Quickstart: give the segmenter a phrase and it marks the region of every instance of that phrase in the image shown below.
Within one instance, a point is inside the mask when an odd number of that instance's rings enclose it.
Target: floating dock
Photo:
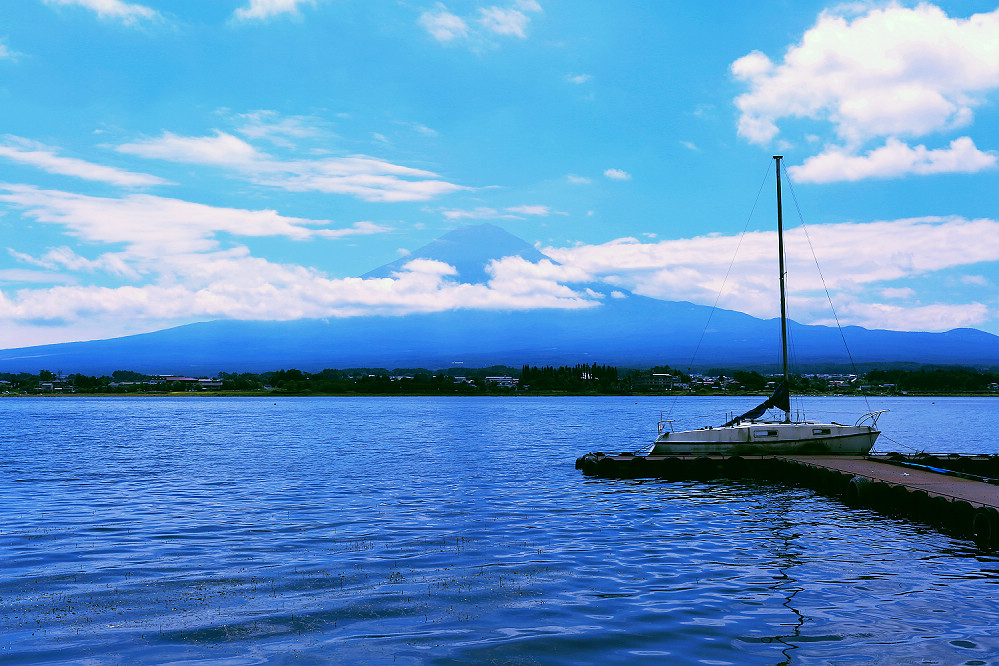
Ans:
[[[869,456],[815,455],[719,456],[639,456],[629,453],[615,454],[589,453],[576,460],[576,467],[588,475],[609,478],[655,478],[673,481],[748,478],[810,488],[820,493],[841,498],[851,506],[870,508],[886,514],[925,522],[956,536],[974,538],[981,546],[999,548],[999,456],[920,455],[910,456],[895,454]]]

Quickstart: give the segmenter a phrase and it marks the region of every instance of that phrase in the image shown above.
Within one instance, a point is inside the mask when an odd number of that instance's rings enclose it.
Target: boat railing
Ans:
[[[880,415],[891,410],[886,409],[869,412],[860,417],[854,426],[862,426],[866,421],[870,420],[871,422],[870,426],[873,428],[877,428],[877,422]]]
[[[673,431],[673,427],[672,425],[677,419],[661,419],[658,423],[658,433],[662,434],[668,424],[670,431]]]

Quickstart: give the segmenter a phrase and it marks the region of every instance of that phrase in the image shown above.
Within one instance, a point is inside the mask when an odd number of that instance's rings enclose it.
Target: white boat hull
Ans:
[[[764,421],[754,421],[735,425],[676,432],[668,430],[661,433],[653,443],[650,455],[699,455],[716,454],[735,455],[808,453],[815,454],[824,453],[848,455],[866,455],[872,448],[880,432],[868,425],[854,426],[832,423],[791,423]]]

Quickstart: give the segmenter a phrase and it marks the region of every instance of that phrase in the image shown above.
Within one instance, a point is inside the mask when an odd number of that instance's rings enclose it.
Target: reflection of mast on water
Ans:
[[[795,615],[795,623],[786,626],[792,626],[792,633],[774,636],[771,640],[785,645],[782,651],[785,659],[778,663],[782,665],[791,664],[791,650],[798,649],[797,640],[801,634],[801,629],[808,619],[794,605],[794,597],[804,589],[798,585],[798,581],[789,575],[791,569],[802,564],[797,552],[792,552],[792,542],[802,534],[790,531],[795,525],[785,518],[774,526],[775,537],[784,542],[775,554],[777,561],[776,569],[779,575],[775,576],[775,583],[769,587],[785,598],[781,604]],[[786,516],[791,506],[790,498],[785,495],[786,502],[780,502],[785,505],[780,513]]]

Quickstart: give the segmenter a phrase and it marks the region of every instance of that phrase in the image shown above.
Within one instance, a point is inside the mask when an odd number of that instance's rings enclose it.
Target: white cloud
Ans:
[[[152,9],[142,5],[124,2],[120,0],[45,0],[48,4],[68,6],[79,6],[96,12],[99,18],[106,19],[120,20],[127,25],[134,24],[141,20],[151,20],[160,17],[159,13]]]
[[[572,174],[568,174],[566,178],[570,183],[575,184],[588,184],[592,183],[592,179],[585,177]]]
[[[335,239],[349,236],[366,235],[385,233],[392,230],[390,228],[367,221],[361,221],[354,223],[351,227],[340,229],[317,229],[313,231],[315,236]]]
[[[509,207],[504,210],[516,215],[531,216],[548,216],[553,214],[566,215],[567,213],[552,210],[549,206],[539,205],[523,205],[521,206]]]
[[[0,277],[20,280],[21,290],[0,292],[0,319],[18,329],[42,321],[89,330],[98,323],[118,332],[125,314],[132,329],[147,329],[171,323],[217,317],[272,320],[439,311],[458,308],[499,309],[594,307],[594,298],[563,283],[583,276],[577,268],[558,266],[547,260],[534,265],[517,257],[493,262],[487,269],[490,277],[488,284],[459,283],[453,266],[421,258],[407,263],[394,277],[377,279],[329,278],[320,271],[303,266],[275,263],[252,255],[249,249],[229,238],[274,237],[303,240],[385,232],[386,228],[365,220],[343,229],[329,229],[325,221],[286,217],[273,211],[220,208],[148,195],[133,195],[117,199],[95,197],[18,185],[0,187],[0,203],[21,210],[24,217],[58,227],[94,253],[87,257],[67,246],[52,247],[39,257],[10,249],[15,260],[44,271],[16,269]],[[75,275],[102,272],[123,282],[119,286],[77,285]],[[528,213],[542,215],[549,209],[532,206]],[[46,282],[60,283],[47,288],[37,286]]]
[[[417,122],[403,122],[401,121],[397,124],[407,127],[424,136],[431,137],[438,137],[438,132],[432,128]]]
[[[366,201],[396,202],[405,201],[423,201],[468,188],[441,180],[432,172],[398,165],[363,155],[305,160],[280,160],[258,150],[238,137],[220,131],[210,137],[180,137],[167,132],[162,137],[121,145],[119,151],[144,157],[230,168],[254,182],[291,191],[313,191],[350,195]]]
[[[8,60],[15,61],[22,55],[10,49],[7,44],[5,39],[0,38],[0,60]]]
[[[442,215],[449,220],[474,219],[521,219],[526,216],[568,215],[567,213],[553,210],[548,206],[540,205],[523,205],[507,207],[501,210],[490,207],[478,207],[474,209],[446,209],[441,211]]]
[[[0,156],[18,162],[31,165],[49,173],[72,176],[92,181],[103,182],[122,187],[138,187],[168,184],[166,180],[151,175],[126,171],[112,167],[95,164],[80,159],[57,156],[54,148],[16,136],[6,135],[0,143]]]
[[[305,240],[318,236],[343,235],[351,232],[324,229],[326,221],[287,217],[270,210],[249,210],[214,207],[185,201],[142,194],[135,194],[120,198],[103,198],[52,190],[44,190],[26,185],[2,185],[0,191],[0,201],[23,210],[23,215],[44,223],[61,225],[73,236],[87,243],[106,244],[126,244],[125,255],[132,261],[157,261],[165,255],[216,251],[219,247],[216,233],[224,233],[239,237],[281,236],[294,240]],[[374,233],[378,231],[371,223],[364,222],[352,228],[354,233]]]
[[[987,286],[990,284],[988,279],[982,275],[966,275],[961,277],[961,283],[966,284],[980,286]]]
[[[302,139],[315,137],[320,133],[316,125],[320,122],[313,118],[302,116],[293,116],[283,117],[273,111],[259,110],[244,114],[239,114],[238,118],[244,122],[237,131],[241,134],[251,139],[263,139],[284,147],[293,147],[293,142],[289,139]]]
[[[21,283],[43,283],[47,284],[58,283],[65,283],[73,280],[65,274],[27,269],[2,269],[0,272],[0,282]]]
[[[315,5],[315,0],[250,0],[249,4],[245,7],[238,8],[234,13],[235,18],[241,20],[262,20],[282,14],[298,14],[298,6],[305,3]]]
[[[697,145],[689,141],[681,140],[680,143],[681,145],[689,150],[696,151],[700,150]]]
[[[849,300],[840,306],[840,319],[845,317],[855,324],[866,328],[917,331],[942,331],[965,327],[974,327],[987,319],[989,315],[988,307],[981,303],[912,305],[903,306],[868,302],[857,300]],[[816,320],[816,324],[835,325],[835,320]]]
[[[247,167],[255,163],[265,162],[269,158],[241,139],[226,133],[218,132],[212,137],[182,137],[165,131],[162,137],[124,144],[117,147],[118,152],[136,155],[141,157],[171,161],[229,167]]]
[[[152,328],[152,322],[176,322],[218,317],[279,320],[438,311],[459,308],[511,309],[596,307],[603,296],[578,285],[600,281],[612,286],[611,298],[625,298],[624,289],[659,298],[713,303],[739,238],[717,235],[650,243],[627,237],[603,244],[544,249],[554,259],[533,263],[514,256],[490,263],[487,284],[460,283],[453,266],[421,258],[410,262],[389,279],[331,278],[313,268],[269,262],[228,237],[341,238],[354,234],[381,233],[387,229],[367,221],[333,230],[324,221],[285,217],[274,212],[219,208],[147,195],[110,199],[10,185],[3,187],[0,201],[38,222],[59,226],[95,251],[88,256],[62,245],[35,257],[12,250],[15,259],[43,271],[2,274],[0,279],[24,278],[20,291],[0,293],[0,319],[15,327],[39,321],[111,325],[127,313],[132,328]],[[917,289],[906,279],[974,265],[977,272],[964,281],[980,285],[981,265],[999,261],[999,221],[951,217],[827,225],[808,229],[812,245],[820,249],[826,285],[813,273],[801,229],[786,232],[792,316],[803,321],[824,323],[825,285],[833,292],[843,322],[879,328],[938,330],[981,323],[990,313],[981,303],[947,304],[920,302]],[[774,232],[746,233],[731,279],[719,304],[766,317],[776,315]],[[127,282],[114,287],[74,284],[76,274],[102,272]],[[535,215],[552,214],[545,205],[508,208]]]
[[[488,31],[497,34],[515,36],[522,38],[526,37],[525,29],[530,19],[522,12],[516,9],[508,9],[497,7],[480,8],[479,23]]]
[[[19,261],[51,270],[61,270],[93,272],[105,272],[112,275],[134,279],[140,277],[140,273],[129,265],[123,253],[106,253],[95,259],[88,259],[79,255],[69,247],[63,246],[55,248],[51,248],[41,257],[35,257],[9,249],[10,254]]]
[[[453,279],[456,269],[442,262],[424,259],[412,260],[390,278],[363,279],[357,278],[328,279],[317,271],[297,266],[280,265],[235,252],[193,256],[186,264],[178,258],[167,263],[178,271],[176,278],[149,285],[116,287],[72,286],[22,290],[11,296],[0,293],[0,319],[18,321],[110,320],[127,314],[131,321],[215,318],[290,320],[302,318],[337,317],[377,314],[395,315],[466,308],[484,309],[579,308],[593,307],[598,303],[559,282],[572,272],[544,261],[536,265],[515,257],[495,262],[488,269],[492,277],[488,284],[459,283]]]
[[[861,317],[863,297],[889,289],[912,288],[892,282],[982,263],[999,261],[999,221],[987,219],[940,218],[930,217],[858,224],[831,224],[808,228],[812,246],[818,251],[826,284],[817,275],[801,228],[785,231],[792,316],[807,322],[823,321],[828,311],[824,291],[827,286],[839,301],[859,303],[846,321],[884,328],[906,328],[902,318],[876,320],[877,306]],[[577,267],[595,279],[655,298],[712,304],[719,293],[729,265],[740,242],[738,237],[715,235],[645,244],[633,238],[622,238],[608,243],[565,248],[544,248],[544,253],[564,265]],[[776,232],[755,232],[744,235],[732,272],[739,278],[727,281],[718,305],[765,318],[777,315],[775,276]],[[951,326],[939,326],[936,330],[967,324],[967,320],[958,318]],[[961,312],[982,313],[974,303]],[[932,308],[936,305],[920,303],[919,307]]]
[[[423,12],[419,19],[419,24],[441,43],[447,43],[459,40],[470,39],[474,42],[482,41],[483,33],[495,35],[526,38],[526,31],[530,18],[527,13],[542,12],[541,6],[534,0],[519,0],[510,6],[492,6],[479,8],[478,17],[474,19],[470,17],[462,17],[449,11],[443,3],[437,3],[434,9]],[[477,31],[473,27],[473,23],[482,29]]]
[[[884,146],[873,150],[864,155],[852,155],[845,149],[833,147],[818,155],[806,159],[802,165],[790,167],[789,172],[799,182],[825,183],[839,181],[854,181],[866,178],[890,178],[903,176],[910,173],[922,175],[940,173],[975,172],[996,166],[998,156],[993,152],[984,152],[977,149],[970,137],[962,137],[952,141],[947,149],[931,150],[922,145],[913,148],[894,138],[888,139]]]
[[[914,289],[907,287],[892,287],[882,289],[878,292],[883,299],[914,299],[918,296]]]
[[[631,176],[629,173],[619,169],[613,168],[609,168],[603,172],[605,177],[616,180],[627,180],[631,178]]]
[[[776,65],[763,54],[755,51],[732,64],[734,76],[748,83],[751,90],[735,100],[741,112],[740,133],[755,142],[767,142],[778,131],[773,122],[783,117],[794,116],[830,120],[842,138],[852,141],[887,135],[919,135],[969,122],[973,107],[984,101],[983,93],[999,86],[999,10],[962,19],[949,18],[940,8],[924,3],[912,9],[893,4],[850,20],[843,12],[825,11],[797,44],[789,48],[782,64]]]
[[[441,211],[442,215],[449,220],[474,219],[496,219],[504,216],[499,210],[489,207],[478,207],[474,209],[446,209]]]
[[[852,168],[839,174],[868,171],[877,176],[880,167],[862,163],[886,157],[875,149],[866,158],[858,155],[865,143],[883,136],[897,143],[886,145],[899,161],[902,152],[930,154],[912,154],[908,173],[938,173],[957,166],[951,156],[974,145],[951,146],[950,150],[930,151],[921,146],[914,149],[897,142],[901,139],[964,127],[971,124],[975,110],[999,84],[999,9],[964,19],[948,17],[940,8],[924,2],[911,9],[892,2],[886,6],[846,5],[822,13],[798,44],[790,46],[779,64],[760,52],[753,52],[732,63],[732,74],[750,89],[735,100],[740,113],[738,133],[753,143],[766,144],[779,134],[778,122],[785,118],[803,118],[832,124],[840,145],[827,148],[826,153],[815,158],[827,164],[841,156],[852,158]],[[979,169],[991,166],[986,154],[976,151],[972,158]],[[827,178],[833,178],[837,169],[825,169]]]
[[[437,41],[444,43],[466,37],[469,31],[467,23],[460,17],[447,11],[446,7],[442,4],[438,3],[435,10],[423,12],[420,17],[419,22]]]
[[[579,84],[583,84],[591,80],[592,77],[588,74],[569,74],[565,77],[568,82],[579,85]]]

